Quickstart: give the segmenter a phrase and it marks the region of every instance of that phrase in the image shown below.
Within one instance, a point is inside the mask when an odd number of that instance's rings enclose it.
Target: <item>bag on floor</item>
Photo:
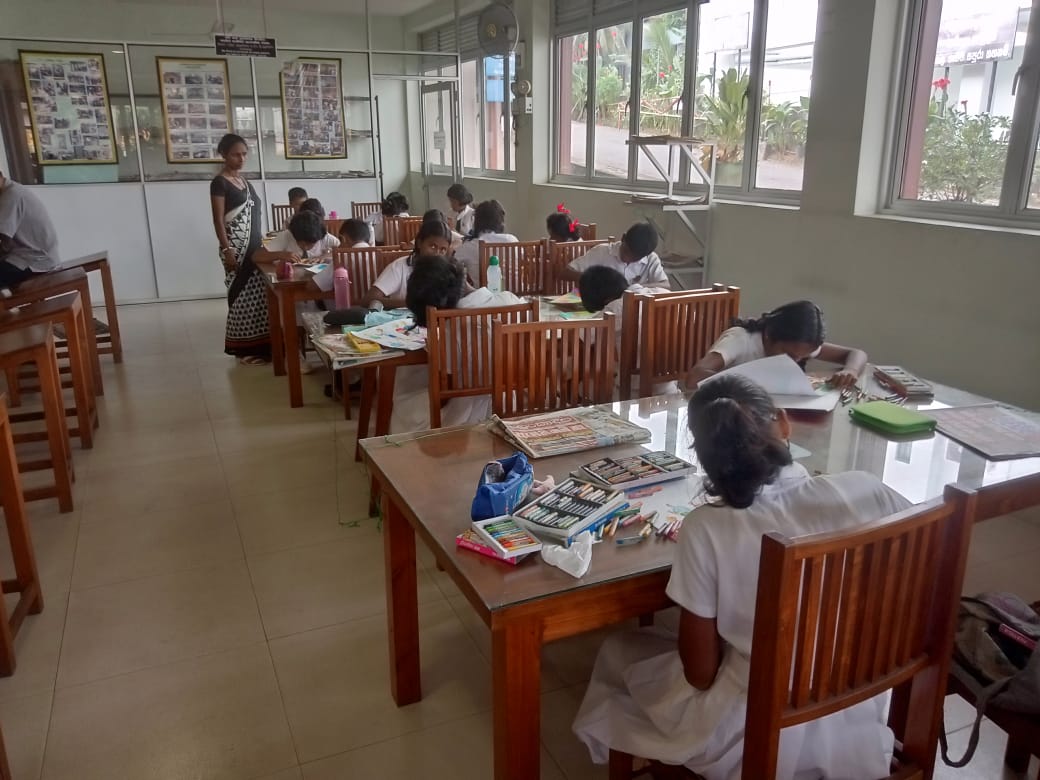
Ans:
[[[516,452],[510,457],[489,462],[483,469],[472,504],[471,513],[473,520],[480,520],[509,514],[526,499],[533,482],[533,469],[523,452]]]
[[[949,758],[945,727],[940,730],[940,742],[942,757],[945,763],[954,768],[965,766],[971,759],[978,745],[981,720],[990,705],[1028,715],[1040,715],[1040,653],[1036,649],[1040,635],[1040,612],[1013,594],[998,592],[980,594],[974,598],[962,597],[950,673],[975,696],[977,711],[965,755],[956,761]]]

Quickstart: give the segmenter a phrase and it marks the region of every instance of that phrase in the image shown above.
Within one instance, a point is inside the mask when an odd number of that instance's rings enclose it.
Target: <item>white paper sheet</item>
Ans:
[[[811,381],[798,364],[786,355],[776,355],[738,365],[721,371],[702,381],[700,385],[707,384],[724,375],[739,375],[751,380],[763,387],[770,395],[777,407],[786,409],[827,412],[833,410],[840,400],[840,390],[815,390]]]

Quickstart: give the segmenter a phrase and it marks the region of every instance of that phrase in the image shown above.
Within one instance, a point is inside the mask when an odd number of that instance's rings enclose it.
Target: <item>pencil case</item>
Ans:
[[[884,401],[871,401],[851,407],[849,411],[850,417],[857,423],[885,434],[901,436],[932,432],[937,424],[935,420],[919,412]]]
[[[516,452],[512,456],[489,463],[483,469],[471,507],[471,519],[477,521],[509,514],[526,499],[533,482],[533,468],[526,457],[522,452]]]
[[[380,345],[366,339],[360,338],[353,333],[349,333],[345,335],[347,341],[358,353],[378,353],[382,349]]]

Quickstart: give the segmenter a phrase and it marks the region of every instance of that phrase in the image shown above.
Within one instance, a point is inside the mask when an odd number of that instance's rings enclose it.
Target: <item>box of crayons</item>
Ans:
[[[656,451],[623,458],[603,458],[582,466],[582,476],[597,484],[608,485],[626,490],[658,482],[684,477],[696,471],[696,466],[665,451]]]
[[[517,523],[514,517],[506,515],[472,522],[472,528],[483,541],[506,560],[541,550],[541,542]]]
[[[600,486],[573,478],[569,478],[551,491],[514,513],[517,520],[533,532],[565,541],[593,526],[609,515],[626,500],[622,491]]]

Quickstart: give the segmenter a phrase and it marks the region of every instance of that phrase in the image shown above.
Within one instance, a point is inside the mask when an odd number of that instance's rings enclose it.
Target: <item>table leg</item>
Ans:
[[[378,365],[378,394],[376,420],[374,436],[387,436],[390,432],[390,425],[393,408],[393,400],[396,372],[396,366],[392,361]]]
[[[295,307],[296,300],[295,296],[291,291],[287,291],[282,297],[281,305],[282,323],[282,338],[284,346],[284,354],[288,377],[290,396],[290,406],[294,408],[303,406],[302,387],[302,375],[300,361],[300,352],[297,339],[296,314]]]
[[[101,274],[105,303],[106,313],[108,320],[111,347],[114,363],[122,363],[123,355],[116,303],[110,265],[107,261],[101,263],[99,269]]]
[[[416,551],[414,531],[399,509],[384,491],[382,500],[385,566],[391,693],[399,707],[421,700],[420,660],[418,626]]]
[[[357,429],[357,442],[355,453],[355,461],[361,462],[362,458],[360,446],[360,441],[368,437],[369,429],[369,424],[376,388],[377,368],[369,366],[362,366],[362,382]]]
[[[500,625],[492,624],[493,726],[494,764],[494,780],[527,780],[540,777],[540,661],[543,635],[540,623],[532,620],[522,621],[502,620]]]
[[[94,390],[97,396],[103,396],[103,384],[99,350],[97,346],[97,337],[93,315],[92,303],[89,292],[89,283],[84,279],[79,289],[81,301],[84,311],[84,318],[86,326],[86,335],[88,343],[92,345],[90,356],[93,362]]]
[[[280,307],[280,295],[268,287],[266,291],[267,297],[269,326],[272,349],[272,363],[275,376],[285,376],[285,366]]]

